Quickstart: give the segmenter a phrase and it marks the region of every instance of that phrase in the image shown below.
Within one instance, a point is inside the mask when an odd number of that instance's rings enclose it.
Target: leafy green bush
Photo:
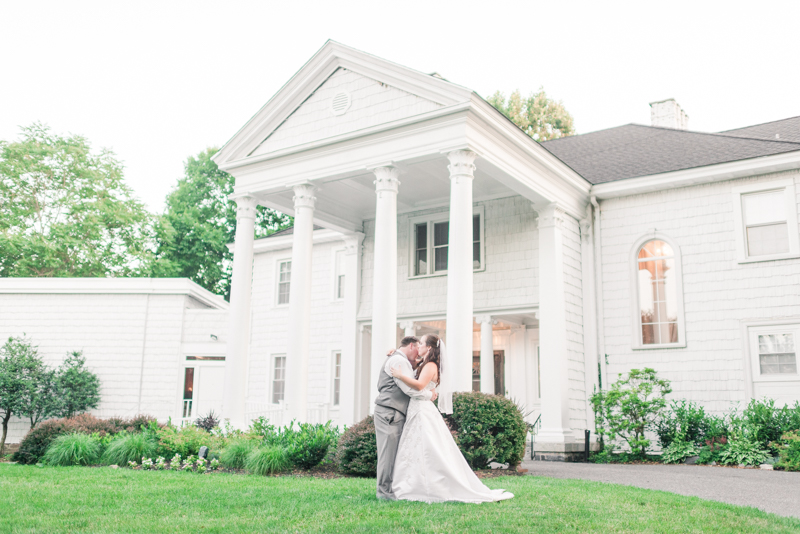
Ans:
[[[193,425],[188,425],[180,428],[170,425],[161,428],[155,429],[154,434],[158,442],[157,451],[157,456],[171,457],[179,453],[183,458],[192,455],[197,455],[201,446],[208,446],[210,450],[219,450],[224,440],[216,436],[211,435],[206,431]]]
[[[789,471],[800,471],[800,431],[796,431],[787,433],[782,436],[781,443],[776,445],[779,451],[780,460],[776,465]]]
[[[49,446],[58,436],[75,432],[89,435],[96,434],[101,440],[109,436],[113,436],[124,430],[131,432],[141,432],[141,424],[148,424],[156,419],[150,416],[140,415],[130,420],[119,418],[101,419],[87,413],[70,418],[48,420],[40,423],[30,430],[21,443],[18,451],[12,455],[12,460],[24,464],[35,464],[41,460]]]
[[[242,439],[231,439],[220,454],[220,462],[226,467],[230,469],[244,469],[247,458],[252,451],[256,448],[257,444],[254,440]]]
[[[283,439],[278,442],[285,447],[290,461],[294,465],[303,469],[311,469],[320,463],[326,456],[329,448],[335,441],[335,437],[338,433],[335,427],[331,427],[330,422],[324,425],[320,424],[314,425],[305,423],[300,425],[298,431],[283,432]]]
[[[374,422],[372,416],[367,416],[366,418],[347,429],[342,435],[339,441],[335,459],[342,472],[359,476],[372,477],[376,476],[377,468],[377,449]]]
[[[267,445],[255,449],[247,456],[245,468],[252,473],[262,475],[268,475],[287,470],[292,465],[286,449],[279,445]]]
[[[143,457],[150,458],[154,456],[157,449],[157,443],[154,437],[149,432],[145,432],[136,434],[128,434],[127,432],[120,435],[110,443],[102,457],[101,462],[107,465],[126,465],[130,462],[140,462]]]
[[[700,449],[699,456],[697,463],[702,464],[708,464],[714,462],[720,463],[720,455],[723,450],[727,448],[727,438],[723,436],[719,436],[705,441],[705,445]]]
[[[102,452],[100,443],[98,439],[86,434],[76,433],[72,433],[59,436],[50,444],[42,460],[44,464],[55,466],[92,465],[98,463]]]
[[[518,465],[524,456],[527,425],[519,408],[513,401],[504,397],[477,392],[454,393],[453,400],[453,414],[449,416],[451,427],[457,432],[456,441],[468,464],[474,469],[482,469],[488,467],[491,462],[508,463],[512,466]]]
[[[687,458],[698,455],[700,451],[693,441],[686,441],[684,435],[680,434],[663,450],[661,459],[663,463],[668,464],[681,463]]]
[[[683,434],[685,442],[700,445],[707,439],[725,434],[725,422],[721,417],[707,415],[703,407],[691,401],[681,399],[672,401],[669,406],[654,423],[653,428],[659,437],[659,443],[662,448],[668,448],[673,441]]]
[[[729,440],[726,448],[720,451],[719,456],[719,462],[723,465],[740,465],[755,466],[767,462],[771,457],[769,451],[763,448],[760,442],[744,436],[737,436]]]
[[[666,395],[672,391],[668,380],[659,379],[655,370],[650,367],[642,370],[632,369],[623,379],[622,374],[609,390],[602,390],[592,395],[590,399],[596,415],[597,432],[601,439],[607,436],[611,442],[620,437],[627,443],[631,451],[645,457],[651,441],[645,436],[645,431],[651,428],[660,417],[666,405]]]
[[[763,449],[770,448],[770,444],[779,441],[784,433],[793,431],[800,430],[800,403],[796,403],[793,407],[786,406],[776,407],[774,399],[752,399],[740,416],[734,413],[731,416],[731,423],[732,431],[741,434],[746,435],[753,441],[758,441]]]

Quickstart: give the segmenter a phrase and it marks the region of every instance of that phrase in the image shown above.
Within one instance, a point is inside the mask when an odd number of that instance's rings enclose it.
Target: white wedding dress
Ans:
[[[473,503],[491,502],[513,498],[513,494],[500,489],[494,490],[487,487],[481,482],[466,462],[436,406],[430,401],[412,397],[407,410],[405,423],[398,448],[394,469],[392,490],[397,499],[428,502],[438,502],[453,501]],[[434,389],[435,385],[432,381],[425,389]]]

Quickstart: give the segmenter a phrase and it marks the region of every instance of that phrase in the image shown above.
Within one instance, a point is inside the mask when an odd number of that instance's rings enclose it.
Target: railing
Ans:
[[[326,424],[329,420],[329,403],[323,403],[321,404],[313,404],[308,406],[307,416],[308,422],[314,424]]]
[[[285,404],[282,401],[278,404],[251,402],[246,403],[245,419],[248,423],[257,418],[263,416],[268,420],[270,424],[277,427],[286,425],[290,423]],[[307,422],[314,424],[326,424],[330,418],[330,405],[327,403],[309,404],[307,412]]]
[[[534,459],[534,455],[535,443],[536,436],[541,427],[541,415],[540,413],[533,424],[528,423],[528,430],[531,435],[530,446],[531,447],[530,458],[532,460]]]

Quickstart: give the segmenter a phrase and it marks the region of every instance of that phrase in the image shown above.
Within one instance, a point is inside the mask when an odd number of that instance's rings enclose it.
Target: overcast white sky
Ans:
[[[550,96],[562,100],[574,117],[579,134],[632,122],[649,124],[649,102],[674,97],[689,115],[690,130],[717,131],[800,115],[800,3],[796,1],[587,2],[567,1],[374,1],[150,2],[2,1],[0,85],[0,139],[15,139],[21,126],[42,120],[58,132],[86,135],[95,147],[111,147],[125,163],[127,181],[151,210],[160,211],[166,194],[182,174],[185,158],[207,147],[224,144],[329,38],[423,72],[435,72],[486,97],[497,89],[507,92],[519,87],[525,94],[543,85]]]

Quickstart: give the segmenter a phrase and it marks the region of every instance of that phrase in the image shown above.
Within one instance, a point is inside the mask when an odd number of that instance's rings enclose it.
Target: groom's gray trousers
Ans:
[[[392,489],[393,475],[395,460],[405,421],[405,415],[401,412],[392,408],[376,405],[374,411],[374,422],[377,445],[377,498],[395,500]]]

